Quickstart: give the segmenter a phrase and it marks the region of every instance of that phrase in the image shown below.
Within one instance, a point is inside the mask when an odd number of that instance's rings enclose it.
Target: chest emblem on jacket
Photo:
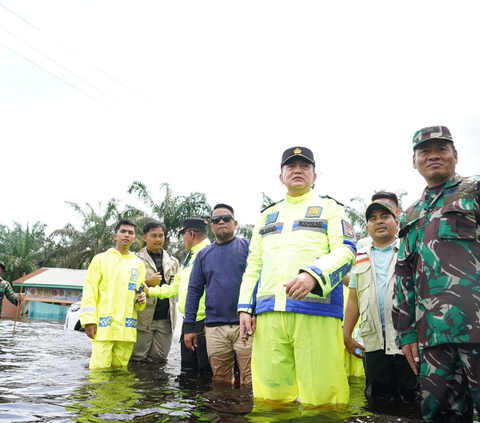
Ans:
[[[130,281],[135,282],[139,281],[138,280],[139,274],[139,270],[135,268],[132,268],[131,270],[131,274]]]
[[[310,218],[317,218],[321,216],[322,211],[322,207],[320,206],[311,206],[309,207],[308,208],[305,217]]]
[[[270,224],[276,222],[279,214],[278,210],[277,212],[272,213],[268,215],[265,224],[265,226]]]

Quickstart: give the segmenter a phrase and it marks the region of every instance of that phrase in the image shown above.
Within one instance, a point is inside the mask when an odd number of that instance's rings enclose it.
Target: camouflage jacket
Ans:
[[[399,334],[397,341],[400,347],[417,341],[421,349],[445,343],[480,343],[480,176],[465,177],[455,174],[438,191],[425,189],[422,197],[406,210],[399,234],[401,241],[395,272],[397,277],[394,293],[393,323]]]
[[[0,277],[0,314],[2,309],[3,299],[5,295],[6,295],[8,299],[12,304],[17,305],[18,305],[17,299],[17,295],[14,291],[9,282],[4,280]]]

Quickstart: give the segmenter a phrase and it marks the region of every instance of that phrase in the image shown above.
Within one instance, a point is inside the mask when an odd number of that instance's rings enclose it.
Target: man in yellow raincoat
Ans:
[[[349,403],[349,387],[344,365],[342,330],[343,306],[343,287],[341,281],[350,270],[356,255],[355,234],[348,220],[343,206],[331,198],[315,195],[312,189],[316,179],[314,155],[310,149],[303,147],[294,147],[286,150],[282,155],[280,181],[287,187],[287,194],[285,199],[264,209],[253,230],[246,270],[241,285],[238,308],[240,315],[240,334],[247,338],[255,332],[252,355],[252,377],[253,391],[255,399],[292,402],[300,400],[302,404],[314,405],[335,404],[343,405]],[[257,316],[256,330],[252,325],[251,317],[254,312]],[[257,282],[258,290],[255,297]]]
[[[114,236],[116,247],[96,255],[89,266],[83,289],[82,306],[80,312],[80,320],[88,337],[92,339],[92,353],[90,363],[90,369],[98,369],[110,367],[125,367],[128,363],[136,340],[137,314],[136,310],[143,310],[146,305],[146,297],[144,292],[136,294],[145,280],[145,265],[130,249],[131,245],[135,242],[137,227],[131,220],[122,220],[116,225]]]

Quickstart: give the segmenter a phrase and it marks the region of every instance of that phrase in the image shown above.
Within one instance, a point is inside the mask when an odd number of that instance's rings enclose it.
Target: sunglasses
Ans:
[[[211,218],[212,225],[213,224],[219,224],[222,219],[224,221],[222,222],[228,223],[235,219],[234,218],[234,217],[230,215],[224,215],[220,216],[216,216]]]

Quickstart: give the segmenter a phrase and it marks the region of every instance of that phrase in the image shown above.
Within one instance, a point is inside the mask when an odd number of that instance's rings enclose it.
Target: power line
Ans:
[[[11,48],[0,42],[0,46],[1,45],[16,54],[33,64],[38,67],[65,83],[83,94],[116,113],[118,113],[117,111],[85,92],[54,74],[36,63],[19,53]]]
[[[0,29],[1,29],[17,39],[29,47],[49,60],[55,64],[71,74],[82,81],[95,89],[104,95],[116,102],[122,106],[135,113],[137,113],[134,110],[117,100],[105,92],[90,83],[84,79],[68,69],[59,63],[49,57],[37,49],[21,39],[12,33],[1,26],[0,25]]]
[[[86,59],[82,57],[69,48],[58,41],[25,19],[8,8],[0,3],[1,8],[2,7],[32,27],[65,49],[81,59],[116,82],[137,95],[146,101],[151,102],[149,100],[131,88],[127,86],[117,79],[107,73]]]

